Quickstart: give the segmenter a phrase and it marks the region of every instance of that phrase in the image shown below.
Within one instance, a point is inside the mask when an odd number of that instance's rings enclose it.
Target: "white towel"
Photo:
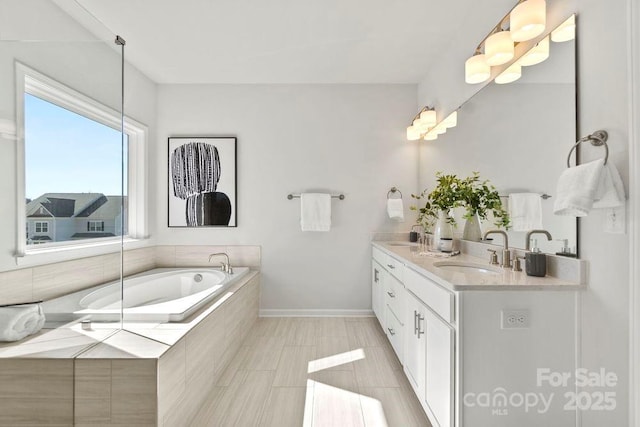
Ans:
[[[0,307],[0,341],[7,342],[17,341],[37,332],[43,327],[45,321],[45,317],[40,304],[32,304],[30,305],[21,305],[5,307]]]
[[[543,228],[542,219],[542,211],[541,198],[540,194],[534,193],[511,193],[509,196],[509,213],[513,231],[526,231]]]
[[[554,203],[554,214],[559,215],[580,217],[588,215],[593,206],[595,200],[599,191],[602,174],[604,167],[604,159],[594,161],[564,170],[559,179],[557,187],[557,196]]]
[[[400,222],[404,221],[404,213],[403,200],[400,198],[396,199],[387,199],[387,212],[390,219],[394,219]]]
[[[604,167],[602,171],[599,186],[593,206],[593,209],[613,208],[623,206],[626,199],[624,186],[617,168],[609,161]]]
[[[303,193],[301,196],[301,227],[302,231],[329,231],[331,226],[331,198],[330,194],[316,193]]]

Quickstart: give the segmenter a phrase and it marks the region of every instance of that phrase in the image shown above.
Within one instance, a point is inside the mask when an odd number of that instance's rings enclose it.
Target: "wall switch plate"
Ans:
[[[626,212],[625,205],[621,207],[613,208],[609,208],[604,210],[605,215],[604,222],[604,231],[608,233],[619,234],[624,234],[626,230]]]
[[[530,327],[530,314],[528,310],[501,310],[501,329],[526,329]]]

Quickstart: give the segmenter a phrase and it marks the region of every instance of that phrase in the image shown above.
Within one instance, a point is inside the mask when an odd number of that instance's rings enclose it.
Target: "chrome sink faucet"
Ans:
[[[222,253],[214,253],[209,255],[208,262],[211,262],[212,258],[216,256],[222,256],[226,257],[226,263],[224,262],[221,263],[221,267],[222,271],[229,274],[233,274],[233,269],[230,263],[230,260],[228,254],[224,252],[220,252]]]
[[[487,236],[491,234],[502,234],[504,242],[504,247],[502,253],[502,262],[501,267],[506,268],[511,268],[511,254],[509,249],[508,240],[508,236],[506,232],[502,230],[490,230],[485,233],[483,239],[486,240]]]
[[[531,235],[536,234],[545,234],[549,241],[553,240],[551,235],[548,231],[540,229],[533,229],[535,230],[531,230],[526,233],[525,242],[525,249],[528,253],[530,250],[530,241]]]

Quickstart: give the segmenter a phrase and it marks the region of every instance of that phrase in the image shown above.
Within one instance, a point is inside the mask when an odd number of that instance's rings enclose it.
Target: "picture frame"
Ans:
[[[168,138],[168,227],[237,227],[237,138],[224,136],[200,137],[177,136]]]

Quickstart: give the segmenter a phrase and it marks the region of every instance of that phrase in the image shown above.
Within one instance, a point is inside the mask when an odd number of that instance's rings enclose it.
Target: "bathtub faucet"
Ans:
[[[208,261],[211,262],[212,258],[216,256],[222,256],[226,257],[226,263],[222,262],[221,267],[222,271],[229,274],[233,274],[233,269],[230,263],[230,261],[229,257],[227,253],[222,252],[220,253],[216,253],[210,254]]]

